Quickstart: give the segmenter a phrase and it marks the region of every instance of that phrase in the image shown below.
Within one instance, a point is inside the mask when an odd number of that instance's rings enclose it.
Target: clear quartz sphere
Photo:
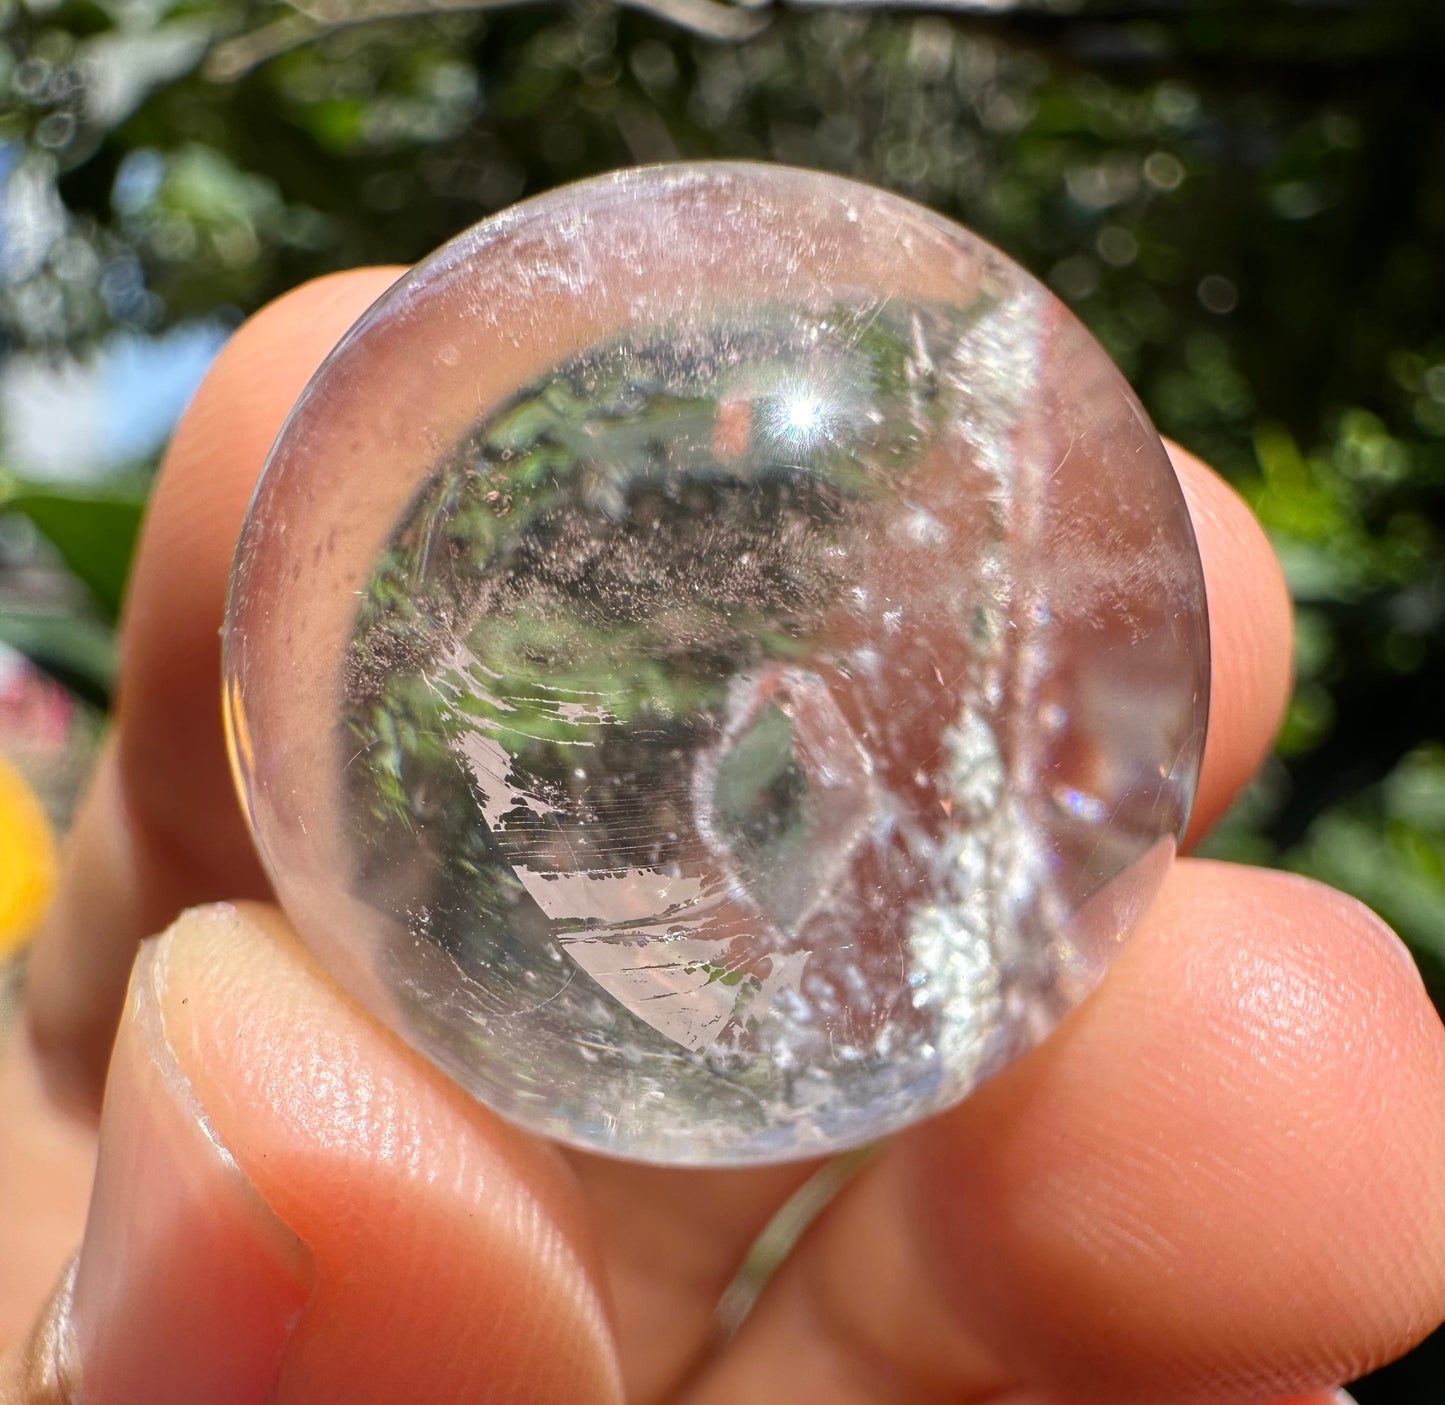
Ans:
[[[272,452],[238,547],[225,638],[225,702],[232,753],[257,841],[284,907],[321,962],[356,997],[483,1102],[532,1131],[612,1155],[677,1164],[746,1164],[820,1155],[876,1138],[948,1106],[1043,1035],[1094,985],[1157,886],[1188,814],[1203,748],[1209,641],[1200,563],[1181,492],[1155,431],[1104,351],[1039,283],[962,228],[893,195],[831,176],[769,166],[700,164],[635,170],[556,191],[475,226],[409,274],[365,315],[313,379]]]

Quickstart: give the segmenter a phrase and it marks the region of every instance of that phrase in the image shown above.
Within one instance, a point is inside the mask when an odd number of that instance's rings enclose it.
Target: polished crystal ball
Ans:
[[[648,1161],[721,1165],[804,1158],[867,1142],[949,1106],[1045,1034],[1098,980],[1158,884],[1188,815],[1205,733],[1209,649],[1201,566],[1180,489],[1156,433],[1106,354],[1046,289],[966,230],[896,196],[831,176],[766,166],[696,164],[629,171],[551,193],[476,226],[408,274],[358,322],[305,391],[270,457],[239,544],[225,634],[225,699],[232,753],[255,835],[281,901],[319,960],[350,992],[479,1099],[522,1126],[583,1148]]]

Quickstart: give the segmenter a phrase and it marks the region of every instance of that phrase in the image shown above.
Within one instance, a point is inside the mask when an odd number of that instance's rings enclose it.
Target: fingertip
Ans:
[[[1216,821],[1264,761],[1284,714],[1292,684],[1292,609],[1281,566],[1260,524],[1234,489],[1192,454],[1176,445],[1167,445],[1189,507],[1204,570],[1210,622],[1211,676],[1209,723],[1199,785],[1185,845],[1192,845]]]
[[[72,1376],[75,1393],[90,1405],[124,1405],[144,1399],[152,1405],[259,1405],[270,1396],[295,1322],[310,1293],[310,1261],[304,1247],[265,1204],[214,1132],[164,1034],[161,1002],[170,937],[145,947],[136,965],[106,1087],[97,1174],[80,1254],[66,1292],[64,1372]]]
[[[20,1357],[20,1370],[48,1370],[89,1404],[301,1405],[340,1398],[357,1405],[421,1397],[440,1405],[507,1399],[538,1405],[613,1405],[621,1399],[619,1370],[585,1213],[571,1175],[558,1153],[495,1119],[351,1005],[309,961],[279,911],[228,905],[190,911],[141,951],[115,1045],[101,1121],[99,1169],[73,1286],[61,1295],[66,1359]]]
[[[237,889],[194,893],[190,900],[261,892],[242,832],[223,752],[219,719],[219,637],[233,552],[244,514],[271,445],[311,375],[351,324],[399,275],[398,269],[372,268],[339,273],[296,288],[257,313],[230,338],[181,420],[150,499],[129,587],[124,622],[118,725],[121,774],[130,802],[142,817],[202,875],[226,870],[234,854],[247,855],[246,883]],[[215,843],[197,819],[198,810],[224,825]]]
[[[218,1136],[273,1211],[305,1245],[315,1265],[315,1283],[280,1368],[275,1405],[345,1398],[354,1405],[421,1397],[439,1404],[522,1399],[533,1405],[599,1405],[620,1400],[617,1365],[585,1216],[570,1174],[558,1153],[500,1122],[358,1011],[312,966],[277,910],[244,905],[189,912],[171,932],[163,1004],[167,1034]]]
[[[1121,1400],[1293,1396],[1359,1375],[1405,1350],[1440,1322],[1442,1214],[1442,1030],[1418,979],[1379,920],[1343,896],[1293,876],[1183,861],[1098,991],[1044,1044],[923,1134],[912,1156],[927,1226],[918,1233],[959,1311],[1023,1377],[1061,1391]]]
[[[290,408],[327,352],[371,302],[395,281],[400,269],[372,268],[337,274],[297,288],[256,314],[226,344],[183,417],[150,499],[127,594],[116,723],[64,847],[59,892],[33,947],[27,996],[28,1020],[54,1089],[68,1101],[97,1106],[135,944],[168,923],[184,906],[221,897],[262,897],[269,891],[233,789],[221,726],[219,637],[235,540],[266,455]]]

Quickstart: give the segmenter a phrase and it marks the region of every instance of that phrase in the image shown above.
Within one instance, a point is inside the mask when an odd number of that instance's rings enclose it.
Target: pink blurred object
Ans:
[[[62,831],[68,823],[91,762],[100,731],[98,716],[16,650],[0,643],[0,750],[21,772],[38,793],[53,823]]]

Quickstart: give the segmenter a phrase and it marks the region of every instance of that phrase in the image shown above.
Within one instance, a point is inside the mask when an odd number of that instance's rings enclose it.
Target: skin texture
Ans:
[[[757,1232],[812,1167],[700,1173],[629,1166],[544,1147],[469,1101],[344,998],[313,966],[278,912],[261,905],[205,909],[141,945],[188,904],[266,896],[229,783],[217,715],[218,637],[231,547],[257,472],[288,407],[327,349],[396,271],[365,270],[306,286],[253,319],[228,345],[179,429],[150,509],[127,606],[119,720],[67,849],[65,887],[32,956],[25,1014],[0,1045],[0,1349],[0,1405],[371,1401],[866,1405],[1054,1405],[1085,1401],[1325,1401],[1332,1386],[1403,1350],[1441,1319],[1442,1030],[1399,943],[1370,913],[1335,892],[1283,875],[1182,860],[1103,986],[1048,1040],[956,1110],[903,1136],[856,1177],[798,1245],[736,1338],[722,1347],[710,1337],[716,1300]],[[1181,451],[1177,456],[1207,574],[1215,661],[1210,730],[1192,836],[1215,820],[1264,756],[1288,691],[1289,611],[1278,568],[1257,527],[1226,485]]]

